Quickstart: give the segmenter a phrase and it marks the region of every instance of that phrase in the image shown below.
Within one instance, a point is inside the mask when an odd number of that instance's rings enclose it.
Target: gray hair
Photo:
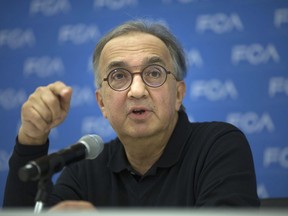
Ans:
[[[111,39],[134,32],[138,32],[147,33],[157,37],[163,41],[167,47],[169,51],[173,61],[174,65],[174,74],[177,80],[182,80],[185,78],[187,71],[184,52],[180,44],[175,37],[165,26],[158,23],[153,23],[143,20],[138,20],[136,21],[129,21],[117,27],[111,31],[107,34],[98,42],[94,51],[93,60],[93,64],[95,79],[95,84],[96,88],[100,88],[101,85],[100,74],[98,70],[99,61],[101,53],[104,47]]]

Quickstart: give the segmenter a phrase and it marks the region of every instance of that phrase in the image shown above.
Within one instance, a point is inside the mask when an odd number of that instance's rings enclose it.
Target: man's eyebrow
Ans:
[[[165,63],[163,59],[162,59],[158,56],[151,56],[153,57],[148,57],[144,60],[143,65],[158,64],[163,64],[161,65],[165,66]]]
[[[116,68],[120,68],[124,67],[122,68],[128,67],[128,64],[123,61],[112,61],[114,62],[110,62],[108,66],[107,65],[106,70],[108,70],[108,71],[113,69]]]

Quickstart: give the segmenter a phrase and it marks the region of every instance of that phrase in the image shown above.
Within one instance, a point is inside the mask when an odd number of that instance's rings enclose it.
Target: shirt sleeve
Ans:
[[[196,206],[241,206],[245,207],[252,206],[259,206],[259,199],[257,195],[256,179],[252,155],[248,141],[242,132],[236,128],[228,124],[223,127],[229,130],[220,132],[215,136],[208,138],[209,147],[204,151],[205,153],[202,157],[203,161],[202,166],[198,174],[198,185],[196,193],[198,198],[197,199]]]
[[[37,188],[38,182],[36,181],[32,181],[24,182],[19,179],[18,174],[19,169],[25,165],[30,161],[45,155],[47,154],[49,145],[49,141],[44,145],[38,146],[24,145],[19,143],[17,138],[12,154],[9,160],[9,169],[7,178],[6,183],[4,195],[3,207],[32,207],[35,203],[35,197],[37,192]],[[52,186],[52,182],[50,180],[47,185],[48,190],[51,190]]]

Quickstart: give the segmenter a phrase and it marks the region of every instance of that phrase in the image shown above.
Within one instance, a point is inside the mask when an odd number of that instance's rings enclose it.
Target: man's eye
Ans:
[[[145,76],[152,78],[159,78],[161,76],[161,72],[156,70],[152,71],[146,72]]]
[[[120,72],[116,72],[112,74],[111,79],[114,80],[122,80],[127,78],[127,74],[123,72],[119,71]]]

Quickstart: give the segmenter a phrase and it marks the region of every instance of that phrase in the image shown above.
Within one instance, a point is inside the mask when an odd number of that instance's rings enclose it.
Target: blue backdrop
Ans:
[[[100,37],[113,27],[127,20],[138,18],[144,18],[160,22],[168,26],[184,46],[188,61],[187,94],[184,102],[191,121],[209,121],[214,120],[230,122],[243,130],[250,142],[254,157],[257,177],[258,193],[260,197],[288,197],[288,67],[288,1],[282,0],[133,0],[31,0],[27,1],[11,0],[0,0],[0,127],[0,202],[2,203],[4,187],[8,168],[8,161],[20,123],[20,107],[30,94],[40,85],[46,85],[57,80],[63,81],[74,88],[71,110],[65,122],[51,132],[52,151],[62,148],[77,141],[81,136],[90,133],[99,134],[106,142],[115,135],[108,122],[102,116],[95,102],[92,65],[91,60],[94,47]]]

